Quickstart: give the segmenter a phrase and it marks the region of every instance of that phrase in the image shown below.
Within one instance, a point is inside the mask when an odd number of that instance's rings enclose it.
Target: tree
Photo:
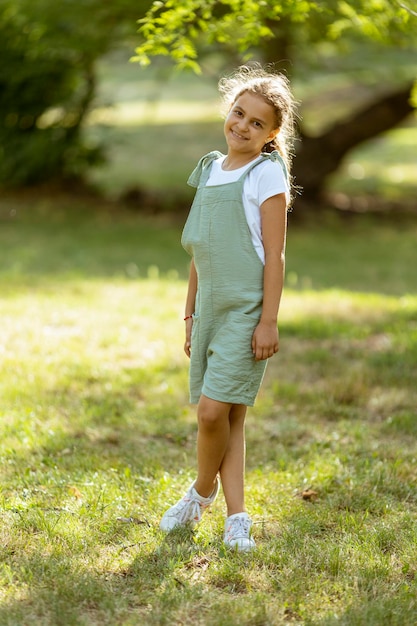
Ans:
[[[36,183],[52,179],[66,179],[80,176],[87,165],[100,158],[100,149],[87,145],[82,132],[83,121],[94,97],[96,87],[95,66],[96,60],[124,37],[134,33],[136,10],[148,8],[149,2],[138,2],[134,0],[120,0],[116,3],[104,3],[100,0],[62,0],[58,3],[47,0],[0,0],[0,53],[2,61],[0,71],[0,184],[12,186]]]
[[[141,22],[140,33],[143,39],[137,50],[136,60],[146,65],[154,55],[169,55],[180,68],[190,68],[197,72],[201,71],[201,60],[207,50],[219,49],[239,55],[240,61],[246,61],[254,56],[263,62],[279,62],[280,67],[290,74],[304,78],[318,66],[335,67],[338,62],[346,63],[346,59],[359,47],[369,55],[369,49],[415,50],[416,42],[417,13],[404,3],[386,0],[356,0],[348,3],[343,0],[282,0],[278,2],[267,0],[188,0],[178,3],[173,0],[165,2],[155,1]],[[416,74],[398,67],[395,75],[388,82],[383,68],[377,66],[374,73],[377,78],[383,76],[385,89],[381,90],[373,79],[367,81],[377,92],[376,98],[357,110],[351,110],[345,119],[336,122],[317,136],[308,133],[300,123],[301,142],[298,147],[294,170],[296,182],[302,186],[304,198],[317,201],[325,187],[326,179],[336,170],[347,153],[355,146],[395,126],[405,119],[412,111],[411,96]],[[365,69],[356,65],[356,74]],[[355,71],[354,64],[347,71]]]

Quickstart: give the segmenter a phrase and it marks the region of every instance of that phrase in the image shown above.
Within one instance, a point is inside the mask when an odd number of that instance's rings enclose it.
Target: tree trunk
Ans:
[[[385,132],[399,124],[414,110],[411,101],[412,82],[404,88],[385,96],[363,109],[352,115],[349,119],[335,124],[320,136],[312,137],[301,133],[301,139],[294,162],[293,172],[296,184],[302,187],[303,200],[307,202],[317,202],[321,197],[328,176],[337,170],[347,153],[356,146]]]
[[[272,20],[266,20],[266,24],[274,34],[274,37],[262,43],[261,50],[264,64],[270,64],[276,68],[290,76],[292,72],[292,48],[293,44],[292,23],[283,17],[279,22]]]

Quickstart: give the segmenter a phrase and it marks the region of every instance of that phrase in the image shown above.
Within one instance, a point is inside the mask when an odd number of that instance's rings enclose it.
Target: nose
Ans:
[[[248,127],[248,124],[246,118],[243,117],[239,119],[238,128],[243,132],[247,131]]]

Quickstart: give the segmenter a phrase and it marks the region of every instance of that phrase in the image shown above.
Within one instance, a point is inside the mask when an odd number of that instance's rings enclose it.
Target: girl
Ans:
[[[250,531],[252,523],[245,508],[244,494],[245,446],[244,424],[247,406],[253,406],[265,371],[267,359],[279,350],[277,319],[283,285],[287,209],[289,202],[290,147],[294,128],[294,103],[286,78],[263,70],[243,66],[231,77],[220,80],[219,86],[228,110],[224,125],[224,132],[228,148],[226,156],[219,152],[211,152],[200,160],[187,182],[198,189],[182,235],[182,245],[192,257],[185,309],[186,338],[184,349],[190,360],[190,401],[198,404],[197,478],[184,496],[164,514],[159,527],[166,532],[189,523],[193,527],[216,497],[221,483],[227,507],[224,541],[227,546],[244,551],[256,547]]]

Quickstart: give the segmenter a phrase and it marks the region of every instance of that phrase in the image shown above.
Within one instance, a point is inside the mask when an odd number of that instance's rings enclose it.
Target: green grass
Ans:
[[[416,391],[417,362],[416,225],[411,220],[397,223],[359,217],[346,222],[327,220],[302,226],[290,224],[288,246],[288,281],[281,312],[281,352],[269,364],[266,381],[247,422],[247,504],[255,523],[256,552],[245,556],[224,551],[221,539],[225,508],[220,496],[195,533],[185,531],[163,536],[158,529],[160,515],[190,483],[195,473],[195,415],[187,400],[187,360],[182,351],[187,258],[179,247],[179,225],[60,199],[26,201],[9,198],[0,203],[0,346],[1,366],[0,385],[2,434],[0,444],[0,625],[79,626],[125,626],[174,624],[224,626],[407,626],[415,623],[417,582]],[[318,492],[315,501],[302,499],[306,488]]]

